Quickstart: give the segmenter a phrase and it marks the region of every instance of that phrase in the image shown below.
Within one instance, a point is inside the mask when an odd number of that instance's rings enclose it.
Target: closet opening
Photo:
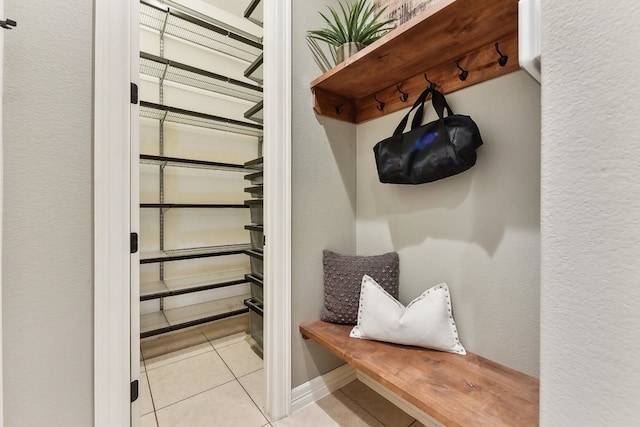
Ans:
[[[131,269],[138,270],[139,290],[139,316],[140,357],[139,404],[140,425],[147,426],[195,425],[214,418],[219,425],[232,425],[231,420],[242,419],[243,425],[261,426],[268,423],[264,401],[263,332],[265,281],[263,200],[265,163],[263,156],[263,83],[262,2],[258,0],[231,2],[220,0],[139,0],[139,119],[139,144],[132,144],[132,177],[139,192],[132,194],[132,217],[139,219],[139,264]],[[229,397],[232,404],[218,404]]]
[[[259,101],[242,100],[232,109],[227,86],[233,82],[218,78],[223,72],[209,67],[212,63],[205,37],[179,44],[180,34],[195,36],[193,22],[179,27],[173,35],[166,29],[177,20],[168,10],[205,22],[212,40],[224,40],[230,49],[238,43],[227,26],[256,25],[242,15],[249,5],[199,0],[163,1],[97,0],[95,7],[94,62],[94,417],[96,426],[140,425],[144,402],[155,410],[144,422],[159,424],[152,398],[147,374],[153,370],[141,364],[141,333],[147,335],[143,341],[179,333],[172,310],[205,302],[205,309],[182,317],[183,333],[203,328],[203,318],[228,325],[226,338],[240,332],[228,324],[244,316],[244,334],[250,309],[243,301],[250,299],[254,276],[251,263],[259,264],[259,247],[252,247],[252,233],[261,225],[252,222],[250,200],[258,199],[260,184],[244,177],[261,171],[254,161],[264,155],[263,181],[264,213],[263,280],[263,382],[264,412],[252,401],[261,417],[267,411],[272,421],[288,415],[291,409],[291,247],[291,162],[291,0],[266,0],[264,34],[264,137],[260,138]],[[255,61],[236,49],[217,54],[238,70],[238,77],[226,76],[242,82],[241,97],[254,92],[259,83],[245,76],[261,72],[259,49],[249,46]],[[222,134],[237,144],[236,158],[215,156],[223,153],[221,140],[207,137]],[[217,282],[202,284],[191,279],[229,271]],[[194,382],[209,378],[215,369],[199,370],[185,369],[182,373],[197,373]],[[177,362],[167,345],[164,360],[157,359],[156,369]],[[222,216],[215,234],[201,227],[215,215]],[[166,387],[163,410],[179,391],[178,387]],[[223,179],[216,184],[202,184],[203,173]],[[217,363],[229,376],[246,392],[228,365]],[[243,29],[242,37],[261,43],[261,37]],[[215,339],[202,334],[213,350],[205,349],[213,360]],[[141,22],[144,8],[151,23],[145,31]],[[192,348],[189,337],[172,349]],[[175,384],[169,374],[156,376],[166,384]],[[209,299],[197,302],[191,294],[205,294]],[[220,93],[212,94],[208,87],[213,80]],[[224,101],[225,108],[214,106],[213,99]],[[256,1],[251,19],[262,9]],[[215,5],[239,9],[235,14],[219,7]],[[199,265],[210,260],[209,271]],[[187,83],[196,79],[204,88]],[[157,28],[159,16],[165,16],[161,27]],[[225,269],[220,260],[225,258],[230,262]],[[226,22],[222,15],[242,24]],[[162,67],[160,77],[151,70]],[[170,67],[177,75],[171,82]],[[213,301],[221,301],[212,313]],[[170,332],[153,334],[164,328]],[[161,219],[165,227],[161,238]],[[234,240],[243,232],[242,240]]]

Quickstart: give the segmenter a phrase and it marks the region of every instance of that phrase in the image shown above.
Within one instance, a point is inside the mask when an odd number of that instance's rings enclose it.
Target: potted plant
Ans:
[[[324,14],[320,13],[328,27],[317,30],[311,30],[307,32],[307,42],[319,66],[326,71],[333,66],[329,61],[317,42],[326,42],[336,65],[364,47],[374,42],[394,28],[391,24],[396,20],[392,19],[379,21],[386,8],[382,8],[376,12],[374,5],[367,0],[349,0],[346,4],[339,0],[339,12],[336,8],[328,7],[332,20]]]

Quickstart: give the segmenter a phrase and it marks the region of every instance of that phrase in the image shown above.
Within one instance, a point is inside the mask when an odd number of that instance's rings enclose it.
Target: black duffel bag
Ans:
[[[377,143],[374,147],[374,153],[380,182],[399,184],[420,184],[434,181],[460,173],[472,167],[476,162],[477,156],[475,150],[483,144],[478,127],[469,116],[453,114],[443,94],[431,87],[421,94],[390,137]],[[424,103],[429,93],[432,93],[432,103],[439,119],[424,125],[420,125],[423,119]],[[413,119],[410,132],[403,133],[410,113],[418,107]],[[444,117],[445,109],[448,114]]]

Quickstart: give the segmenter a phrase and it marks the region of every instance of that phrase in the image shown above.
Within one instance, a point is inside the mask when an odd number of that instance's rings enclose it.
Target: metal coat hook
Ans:
[[[496,42],[496,53],[497,51],[499,56],[500,54],[500,59],[498,59],[498,65],[499,63],[501,67],[504,67],[509,59],[509,57],[500,51],[500,49],[498,46],[498,42]]]
[[[343,108],[344,104],[340,104],[335,107],[335,111],[337,115],[341,115]]]
[[[467,80],[466,79],[468,76],[468,71],[464,70],[460,65],[460,59],[457,59],[456,64],[457,68],[462,72],[458,76],[461,81]]]
[[[495,48],[500,57],[498,60],[498,64],[502,67],[503,67],[507,64],[508,58],[508,56],[503,54],[499,49],[499,44],[497,41],[495,44]]]
[[[376,95],[376,94],[373,95],[374,99],[378,102],[377,108],[379,111],[383,111],[385,107],[386,104],[378,99]]]
[[[0,20],[0,27],[11,30],[12,28],[10,27],[14,27],[17,26],[17,22],[13,20],[9,19],[5,19],[7,20]]]
[[[436,84],[430,80],[429,79],[427,76],[427,73],[424,73],[424,77],[426,81],[430,84],[430,88],[434,89],[435,87],[436,89]]]
[[[400,99],[402,102],[406,102],[408,100],[409,96],[409,94],[401,90],[401,85],[397,85],[397,89],[401,94]]]

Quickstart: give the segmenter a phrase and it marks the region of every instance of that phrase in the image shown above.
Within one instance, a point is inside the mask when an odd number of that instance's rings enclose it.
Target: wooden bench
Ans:
[[[303,338],[313,340],[361,372],[432,418],[446,426],[484,426],[491,427],[506,426],[510,427],[539,426],[539,380],[535,378],[471,353],[464,356],[414,347],[403,346],[348,337],[352,326],[316,321],[299,326]]]

